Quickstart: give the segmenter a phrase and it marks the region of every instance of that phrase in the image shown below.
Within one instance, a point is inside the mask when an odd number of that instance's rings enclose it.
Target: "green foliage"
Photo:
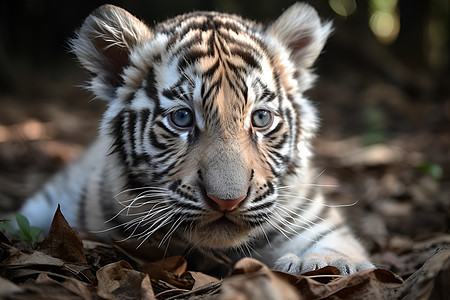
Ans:
[[[2,220],[0,223],[0,228],[4,230],[7,234],[21,238],[26,240],[30,242],[36,242],[38,239],[42,231],[40,228],[34,226],[30,226],[28,219],[24,216],[20,214],[15,214],[16,220],[19,230],[15,229],[11,224],[11,220]]]
[[[421,171],[430,176],[434,179],[437,180],[441,180],[443,176],[443,170],[441,166],[439,164],[431,162],[422,162],[418,167]]]
[[[386,121],[383,112],[379,109],[375,107],[367,107],[364,112],[364,120],[366,124],[367,129],[363,136],[363,144],[366,146],[386,142],[387,134],[385,126]]]

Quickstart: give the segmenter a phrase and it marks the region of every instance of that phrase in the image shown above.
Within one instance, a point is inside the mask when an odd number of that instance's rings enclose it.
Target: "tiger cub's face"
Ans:
[[[330,24],[322,24],[314,10],[307,5],[295,4],[274,23],[266,28],[236,16],[216,13],[195,13],[179,16],[151,29],[123,10],[112,6],[103,6],[88,17],[73,43],[73,48],[83,65],[95,74],[90,86],[97,96],[109,100],[110,105],[102,124],[101,136],[112,140],[113,152],[111,156],[117,165],[119,186],[114,193],[125,195],[123,204],[135,212],[136,218],[128,224],[140,228],[140,235],[146,238],[158,230],[165,230],[165,240],[176,230],[183,231],[188,240],[197,246],[217,248],[237,246],[265,227],[276,226],[278,189],[290,177],[301,178],[309,156],[309,141],[315,131],[315,113],[308,101],[302,98],[302,92],[310,86],[312,79],[309,69],[320,52],[330,29]]]

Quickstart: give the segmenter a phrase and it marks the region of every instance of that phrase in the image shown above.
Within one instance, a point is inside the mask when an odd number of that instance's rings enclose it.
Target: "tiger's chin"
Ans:
[[[221,249],[237,247],[247,240],[250,232],[250,229],[244,224],[235,222],[224,216],[213,221],[199,224],[192,229],[189,234],[189,240],[198,247],[203,248]]]

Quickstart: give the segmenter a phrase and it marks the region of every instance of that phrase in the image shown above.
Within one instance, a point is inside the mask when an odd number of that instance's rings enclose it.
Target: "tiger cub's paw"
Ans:
[[[299,275],[310,271],[314,271],[327,266],[333,266],[340,270],[341,275],[350,275],[359,271],[367,269],[376,268],[371,262],[367,261],[354,262],[347,257],[335,255],[325,256],[317,254],[310,254],[301,258],[292,253],[290,253],[283,256],[276,261],[274,268],[276,270],[297,275]]]

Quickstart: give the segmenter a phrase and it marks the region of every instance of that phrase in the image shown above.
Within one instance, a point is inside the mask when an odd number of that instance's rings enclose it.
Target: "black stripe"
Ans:
[[[261,67],[259,63],[254,57],[252,53],[247,51],[240,48],[233,48],[231,51],[233,55],[235,55],[239,57],[249,66],[255,69],[261,70]]]
[[[164,177],[176,166],[177,162],[177,160],[176,160],[167,167],[161,171],[159,172],[155,172],[153,173],[156,178],[160,178]]]
[[[271,131],[265,134],[266,137],[269,136],[273,135],[277,133],[282,129],[284,124],[281,122],[279,122],[277,126]]]
[[[135,132],[137,119],[137,114],[133,111],[127,111],[128,121],[127,123],[129,139],[129,143],[131,155],[130,160],[131,160],[130,165],[134,165],[138,159],[138,155],[136,152],[136,147]]]
[[[259,205],[255,207],[252,207],[250,211],[256,211],[269,208],[273,206],[276,203],[272,201],[270,201]]]
[[[270,147],[278,150],[282,148],[286,143],[286,139],[288,138],[288,134],[286,131],[281,137],[280,141],[278,143],[274,144],[270,144]]]
[[[220,59],[216,59],[215,63],[208,69],[202,74],[205,77],[209,78],[213,77],[214,73],[216,72],[220,65]],[[203,92],[202,93],[203,95]]]
[[[179,135],[175,133],[168,129],[162,121],[157,121],[155,124],[155,126],[157,126],[170,136],[170,137],[175,138],[179,137]]]
[[[164,150],[168,149],[168,145],[163,143],[159,142],[153,129],[152,127],[150,130],[149,138],[150,136],[150,141],[152,146],[157,148],[160,149]]]
[[[198,211],[204,211],[202,212],[206,211],[200,207],[198,207],[194,205],[184,202],[180,202],[179,199],[175,199],[171,198],[169,199],[174,201],[174,204],[176,204],[174,209],[179,208],[184,208],[193,210]],[[185,212],[183,214],[187,213],[189,212]]]
[[[156,79],[155,71],[153,67],[149,69],[147,76],[147,80],[146,93],[148,97],[155,100],[159,100],[158,96],[158,92],[156,86],[157,86]]]
[[[114,141],[111,147],[111,151],[110,154],[114,153],[118,154],[120,159],[122,162],[126,162],[127,157],[125,147],[124,149],[123,132],[123,121],[124,123],[123,111],[122,111],[110,121],[111,127],[110,136],[112,137]]]
[[[247,222],[257,222],[254,220],[261,221],[265,221],[270,218],[269,213],[265,212],[261,213],[259,213],[255,215],[247,216]]]
[[[202,102],[203,108],[204,106],[206,110],[209,111],[207,108],[206,102],[208,99],[215,98],[217,95],[219,91],[222,80],[220,76],[219,79],[211,85],[204,95],[202,95]]]
[[[78,221],[78,227],[77,229],[82,231],[87,229],[86,226],[86,215],[85,211],[87,199],[87,184],[86,182],[84,186],[83,186],[80,198],[78,202],[78,213],[77,217]]]
[[[178,67],[180,69],[185,69],[186,67],[191,65],[196,62],[200,59],[204,57],[208,56],[208,52],[205,52],[201,50],[194,49],[184,55],[182,59],[179,60]]]
[[[258,197],[253,200],[253,203],[256,203],[266,198],[274,193],[275,191],[273,184],[271,182],[267,182],[267,189],[262,195]],[[252,207],[250,211],[253,211],[253,209]]]
[[[179,189],[178,189],[174,192],[178,195],[183,198],[185,198],[192,201],[193,202],[198,202],[196,198],[192,195],[186,192],[182,191]]]

